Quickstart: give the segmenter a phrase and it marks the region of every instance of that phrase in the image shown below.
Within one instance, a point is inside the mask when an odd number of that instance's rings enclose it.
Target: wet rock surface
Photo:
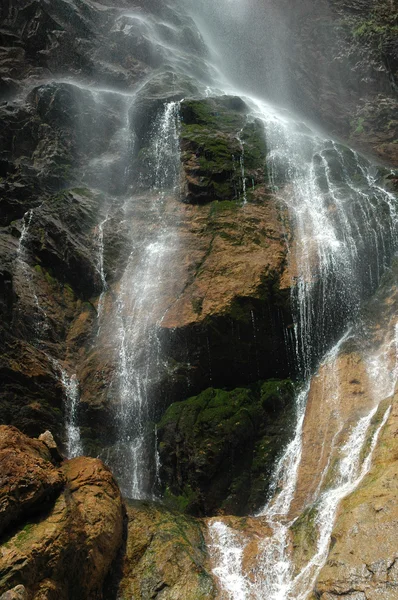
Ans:
[[[372,465],[369,472],[354,492],[345,498],[340,505],[332,535],[332,541],[327,560],[318,577],[315,587],[315,596],[324,599],[340,597],[347,598],[356,597],[365,599],[396,598],[398,586],[395,564],[397,557],[395,541],[398,526],[396,506],[397,454],[396,432],[397,428],[397,394],[392,389],[392,395],[382,402],[372,422],[372,431],[379,426],[386,411],[390,410],[386,423],[382,430],[373,456]],[[391,272],[386,274],[378,292],[365,308],[363,317],[371,328],[374,343],[383,343],[383,337],[387,331],[396,325],[397,289],[397,266],[395,262]],[[394,362],[393,345],[384,343],[384,351],[390,359],[390,363]],[[377,388],[383,385],[381,377],[376,384],[376,393],[381,393]]]
[[[196,397],[171,405],[158,425],[159,454],[161,466],[160,475],[162,483],[165,487],[164,502],[189,513],[198,515],[253,513],[264,504],[273,464],[281,449],[288,441],[292,418],[294,388],[290,381],[272,380],[256,386],[253,390],[239,388],[229,392],[210,388]]]
[[[395,394],[393,401],[391,413],[380,439],[371,470],[355,492],[342,502],[333,533],[333,545],[329,553],[328,559],[319,576],[315,588],[317,596],[323,600],[327,599],[356,597],[371,600],[381,598],[392,599],[396,597],[398,588],[396,539],[398,523],[396,503],[397,459],[396,431],[397,423],[397,398]]]
[[[172,600],[203,600],[216,597],[216,589],[210,571],[210,566],[204,538],[205,529],[203,523],[157,504],[134,502],[127,505],[128,529],[125,554],[121,562],[119,575],[120,581],[107,590],[108,597],[128,600],[133,597]]]
[[[12,428],[2,426],[1,431],[2,446],[0,466],[2,485],[1,512],[2,540],[0,554],[0,591],[6,599],[27,598],[101,598],[104,580],[122,543],[124,509],[117,485],[111,473],[98,459],[80,458],[66,462],[59,467],[52,463],[49,450],[44,442],[31,439]]]
[[[179,245],[163,266],[166,283],[146,334],[161,343],[163,353],[156,358],[161,376],[153,384],[153,409],[146,424],[153,437],[153,423],[158,422],[163,484],[168,504],[198,515],[254,511],[264,503],[272,465],[290,432],[291,383],[278,382],[284,393],[255,385],[260,380],[293,375],[284,334],[291,329],[291,288],[295,267],[288,260],[288,247],[296,242],[284,201],[284,181],[271,186],[263,127],[259,121],[249,119],[246,103],[233,96],[198,100],[198,82],[212,84],[208,52],[191,19],[161,1],[112,2],[8,0],[0,6],[0,120],[0,327],[0,422],[20,429],[0,427],[0,474],[4,484],[0,499],[0,528],[3,533],[0,562],[0,593],[4,599],[106,599],[101,587],[122,542],[123,506],[113,477],[98,459],[78,458],[59,466],[60,454],[51,440],[30,441],[23,434],[38,436],[48,428],[64,448],[71,405],[67,387],[74,375],[80,397],[76,411],[85,452],[108,459],[114,453],[120,422],[116,420],[123,344],[115,345],[115,308],[130,259],[133,269],[139,264],[141,248],[159,232],[158,183],[152,174],[156,157],[152,139],[166,102],[179,103],[180,195],[169,190],[160,203],[163,223],[178,232]],[[328,9],[305,2],[292,15],[289,32],[299,30],[290,70],[298,86],[297,108],[357,147],[374,154],[389,165],[397,164],[395,14],[386,2],[332,0]],[[111,583],[110,592],[121,598],[197,599],[216,597],[200,522],[158,505],[130,505],[128,532],[119,593]],[[374,600],[395,592],[394,518],[393,494],[395,473],[391,454],[379,456],[384,466],[352,505],[348,503],[336,526],[336,564],[329,562],[318,580],[316,593],[324,600],[340,595]],[[318,464],[309,450],[321,447],[321,438],[331,440],[332,411],[316,411],[320,382],[314,384],[309,406],[314,408],[305,433],[301,502],[308,502],[316,483],[311,473],[324,467],[328,457],[322,455]],[[341,391],[346,398],[346,422],[362,401],[363,372],[354,351],[341,358],[341,369],[351,373]],[[357,530],[362,548],[373,517],[377,518],[376,541],[387,540],[388,558],[371,545],[363,555],[347,541]],[[249,566],[260,549],[253,519],[240,524],[250,533],[245,560]],[[375,500],[379,484],[385,496],[382,509]],[[314,31],[326,32],[327,45]],[[346,91],[335,84],[347,80]],[[309,73],[308,63],[320,66]]]

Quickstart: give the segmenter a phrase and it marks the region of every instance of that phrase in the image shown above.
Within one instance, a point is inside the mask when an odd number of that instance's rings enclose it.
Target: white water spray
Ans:
[[[152,413],[151,391],[156,383],[161,369],[160,349],[156,331],[157,325],[162,316],[160,304],[162,291],[168,278],[167,267],[178,248],[176,230],[166,224],[167,195],[175,195],[178,188],[180,167],[178,125],[179,103],[172,102],[166,104],[163,112],[154,124],[151,151],[154,163],[150,170],[152,174],[153,205],[147,208],[152,222],[148,238],[141,241],[131,253],[122,281],[116,304],[117,337],[119,346],[117,378],[114,382],[119,399],[116,415],[118,438],[116,452],[117,462],[116,466],[124,493],[130,498],[147,498],[153,496],[153,482],[156,477],[157,460],[152,439],[154,435],[149,426]]]

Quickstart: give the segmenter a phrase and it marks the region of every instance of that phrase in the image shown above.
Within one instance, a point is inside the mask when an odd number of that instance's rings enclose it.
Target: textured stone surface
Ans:
[[[0,426],[0,535],[11,526],[17,526],[32,514],[41,512],[51,505],[65,484],[65,479],[62,473],[52,464],[49,450],[43,442],[31,439],[19,432],[16,428]]]
[[[127,507],[129,523],[125,554],[122,566],[122,576],[116,596],[121,600],[129,600],[133,598],[153,598],[159,600],[204,600],[216,597],[216,590],[212,578],[209,573],[208,557],[205,546],[203,526],[201,522],[166,509],[159,505],[135,502]]]
[[[322,600],[331,600],[337,598],[356,598],[363,600],[394,600],[398,594],[398,555],[396,541],[398,533],[398,510],[396,501],[398,490],[398,446],[397,442],[398,420],[398,398],[395,394],[393,401],[392,412],[382,433],[375,453],[371,470],[355,492],[342,502],[332,536],[333,543],[327,561],[318,578],[315,590]]]
[[[291,428],[294,388],[290,381],[271,380],[250,389],[236,389],[230,392],[211,388],[188,400],[170,405],[157,428],[161,468],[160,474],[162,483],[165,488],[165,502],[187,512],[200,515],[225,514],[245,514],[254,512],[264,505],[271,472],[276,457],[289,438]]]
[[[26,588],[27,597],[39,600],[58,598],[69,600],[77,598],[91,600],[102,598],[102,588],[105,578],[122,542],[123,522],[123,506],[118,488],[111,473],[98,459],[79,458],[65,463],[56,473],[59,479],[64,485],[62,490],[58,489],[58,496],[47,503],[41,502],[34,515],[29,518],[21,497],[21,503],[25,512],[13,529],[3,536],[0,552],[0,593],[7,593],[20,583]],[[43,443],[33,440],[28,441],[21,434],[20,452],[25,455],[25,460],[33,458],[35,452],[44,447],[44,457],[48,451]],[[40,477],[40,459],[36,458],[37,463],[35,474]],[[12,435],[16,435],[15,429],[9,429]],[[18,467],[18,456],[14,463]],[[31,465],[25,465],[31,470]]]

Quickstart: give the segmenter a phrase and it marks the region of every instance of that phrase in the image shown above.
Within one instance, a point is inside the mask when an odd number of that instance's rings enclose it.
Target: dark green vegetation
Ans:
[[[165,503],[192,514],[243,514],[254,511],[264,504],[269,484],[269,479],[275,460],[291,434],[291,423],[293,407],[294,387],[289,380],[269,380],[255,385],[250,388],[238,388],[231,391],[209,388],[197,396],[175,403],[169,407],[158,426],[158,432],[161,467],[161,479],[165,486]]]

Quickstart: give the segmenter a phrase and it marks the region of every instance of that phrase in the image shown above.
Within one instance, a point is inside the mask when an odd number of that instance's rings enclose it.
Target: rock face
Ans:
[[[75,598],[88,599],[101,598],[104,580],[122,543],[123,525],[123,505],[117,485],[111,473],[99,460],[86,458],[74,459],[58,467],[52,463],[49,450],[44,442],[30,439],[14,428],[2,426],[1,431],[1,445],[0,476],[2,483],[1,512],[2,542],[0,553],[0,594],[4,592],[4,598],[52,599],[57,597],[68,599]]]
[[[318,577],[315,587],[315,595],[323,600],[356,597],[365,600],[371,600],[381,598],[391,599],[397,596],[398,582],[396,564],[397,554],[395,541],[398,525],[396,505],[397,455],[396,433],[397,429],[397,393],[391,390],[393,395],[382,402],[372,424],[373,431],[380,426],[383,416],[388,416],[385,425],[381,430],[373,457],[371,469],[354,492],[344,499],[340,505],[332,535],[332,541],[327,560]],[[396,327],[397,287],[397,267],[395,263],[391,273],[386,276],[379,292],[365,310],[365,318],[372,328],[374,342],[381,343],[390,366],[395,364],[395,347],[388,338],[382,341],[387,332]],[[388,373],[381,373],[374,384],[376,396],[383,397],[383,389],[388,381]]]
[[[290,381],[271,380],[251,390],[239,388],[229,392],[210,388],[196,397],[171,405],[157,427],[161,468],[160,474],[161,480],[166,489],[164,498],[165,502],[190,513],[202,515],[223,514],[247,514],[258,510],[265,500],[269,479],[276,456],[287,441],[291,429],[294,389]]]
[[[66,483],[62,473],[52,463],[50,453],[46,445],[37,440],[32,440],[19,432],[16,428],[0,426],[0,467],[1,471],[0,530],[1,535],[9,527],[32,514],[45,510],[46,505],[50,507]]]
[[[227,96],[223,98],[195,101],[184,101],[181,105],[181,142],[183,169],[183,181],[182,194],[184,202],[203,204],[215,200],[237,199],[241,198],[245,201],[266,195],[264,187],[268,184],[266,165],[266,152],[265,135],[261,122],[249,121],[246,115],[247,107],[241,99]]]
[[[129,521],[125,555],[121,567],[121,579],[116,592],[119,600],[129,600],[133,598],[149,598],[169,600],[204,600],[216,597],[216,588],[208,571],[210,567],[205,545],[203,526],[201,522],[166,509],[159,505],[135,502],[129,505],[127,511]],[[112,591],[108,589],[108,598],[114,597]]]
[[[397,409],[397,397],[395,394],[391,412],[375,453],[371,470],[357,490],[342,502],[333,532],[333,543],[326,564],[321,571],[315,587],[316,596],[324,600],[339,598],[356,598],[364,600],[391,599],[396,598],[398,591],[398,577],[396,539],[398,528],[398,518],[396,501],[397,487],[397,447],[396,438],[398,414]]]
[[[67,2],[46,6],[27,3],[2,7],[4,50],[2,61],[6,82],[0,116],[7,125],[1,132],[1,238],[0,245],[1,333],[4,343],[0,364],[4,384],[0,400],[0,420],[34,436],[49,428],[58,443],[66,442],[64,425],[70,405],[68,383],[75,374],[80,400],[77,410],[87,451],[97,455],[101,444],[111,445],[115,439],[114,411],[118,400],[117,377],[120,370],[120,340],[115,339],[115,306],[128,262],[140,262],[139,243],[147,243],[156,228],[156,190],[153,137],[166,103],[198,93],[194,75],[206,81],[206,49],[191,20],[158,3],[147,6],[146,21],[139,17],[143,8],[134,3],[137,14],[127,15],[125,1],[112,8]],[[179,242],[165,267],[169,276],[153,316],[153,326],[162,346],[162,371],[153,389],[153,421],[157,421],[168,404],[199,392],[210,385],[230,387],[252,383],[263,377],[289,377],[288,356],[284,345],[283,325],[290,320],[289,278],[284,278],[289,230],[286,210],[269,187],[263,126],[248,119],[247,106],[237,97],[183,101],[179,109],[181,160],[181,198],[170,193],[165,204],[164,223],[178,234]],[[167,44],[158,44],[159,39],[175,44],[181,61],[172,68]]]
[[[388,164],[398,164],[397,137],[397,81],[398,49],[396,41],[397,27],[397,13],[395,3],[388,0],[358,0],[354,2],[342,0],[333,0],[314,3],[310,0],[306,0],[293,7],[287,2],[272,3],[281,23],[285,23],[286,30],[283,35],[285,46],[280,49],[282,53],[288,48],[288,55],[284,57],[284,65],[289,74],[289,91],[294,105],[311,118],[330,126],[333,132],[351,145],[367,153],[372,153]]]
[[[154,449],[156,422],[162,468],[161,475],[168,510],[152,504],[129,507],[129,529],[120,585],[109,583],[109,595],[170,600],[217,597],[208,567],[201,522],[174,512],[177,508],[196,515],[254,512],[263,504],[273,463],[291,431],[292,369],[286,337],[292,330],[292,289],[295,273],[288,253],[297,241],[287,211],[285,181],[273,181],[264,127],[241,98],[215,94],[210,54],[194,23],[179,7],[157,0],[74,1],[5,0],[0,7],[0,195],[0,423],[0,465],[2,485],[0,496],[0,593],[6,598],[95,600],[103,597],[103,582],[122,542],[123,504],[111,472],[97,459],[77,458],[63,464],[51,439],[28,440],[48,429],[70,456],[71,431],[81,437],[78,450],[118,463],[120,425],[128,419],[133,377],[141,366],[151,404],[141,424]],[[291,39],[287,70],[292,76],[291,104],[354,145],[398,165],[396,137],[396,15],[389,0],[369,0],[290,3],[280,0],[268,4],[284,14],[284,28]],[[323,452],[323,440],[333,441],[336,405],[321,410],[316,404],[327,376],[322,368],[311,390],[295,511],[310,501],[331,455]],[[357,350],[347,347],[337,364],[350,378],[337,388],[344,400],[339,408],[346,425],[340,441],[346,438],[351,419],[372,402],[364,392],[366,373]],[[357,559],[375,574],[368,589],[361,579],[356,593],[374,596],[390,577],[395,586],[394,558],[391,553],[379,572],[367,555]],[[347,593],[341,573],[324,572],[318,581],[317,594]],[[253,520],[238,525],[250,529],[247,564],[260,548]],[[134,305],[134,293],[142,283],[150,301],[143,307]],[[126,361],[149,340],[153,344],[139,364]],[[149,260],[161,262],[148,279],[136,275]],[[126,341],[138,322],[146,324],[130,347]],[[161,278],[162,288],[150,297],[152,283]],[[335,527],[351,531],[343,519]]]

